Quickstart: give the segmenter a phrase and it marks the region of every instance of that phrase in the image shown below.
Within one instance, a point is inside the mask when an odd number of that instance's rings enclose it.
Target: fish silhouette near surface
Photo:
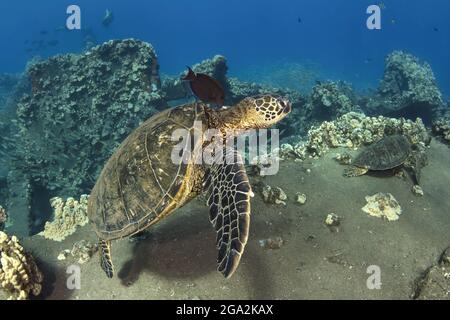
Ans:
[[[103,26],[107,27],[113,22],[114,18],[113,12],[111,10],[107,9],[106,10],[105,15],[102,21]]]
[[[215,79],[205,74],[199,73],[195,73],[189,66],[187,75],[182,78],[182,80],[189,81],[191,90],[196,97],[202,101],[208,103],[213,103],[219,106],[223,106],[225,98],[225,94],[223,89],[220,83]]]

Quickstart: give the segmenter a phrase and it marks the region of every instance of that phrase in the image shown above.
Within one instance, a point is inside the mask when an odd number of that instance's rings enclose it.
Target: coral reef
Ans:
[[[421,61],[412,55],[401,51],[395,51],[386,57],[384,76],[381,82],[376,95],[368,101],[367,108],[371,114],[384,114],[392,116],[402,116],[412,118],[420,117],[428,124],[434,116],[439,115],[444,105],[441,92],[437,86],[435,77],[429,64]]]
[[[0,110],[6,105],[6,101],[13,91],[20,79],[20,75],[12,74],[0,74]]]
[[[47,239],[58,241],[63,241],[68,236],[74,233],[78,226],[85,226],[88,222],[87,209],[88,195],[82,195],[79,201],[78,201],[73,198],[69,198],[65,201],[61,198],[57,197],[50,199],[51,205],[54,210],[54,220],[51,222],[47,222],[43,231],[39,234]]]
[[[3,231],[8,218],[8,216],[5,209],[0,205],[0,231]]]
[[[53,191],[58,191],[62,194],[80,194],[87,191],[92,187],[103,164],[127,135],[143,121],[155,113],[157,108],[164,104],[163,94],[160,88],[157,58],[151,44],[129,39],[120,41],[110,41],[81,55],[70,54],[57,56],[30,66],[27,73],[31,83],[31,94],[23,97],[18,105],[17,112],[19,131],[17,142],[15,169],[30,176],[32,183],[38,183]]]
[[[450,116],[448,116],[437,119],[433,122],[432,129],[433,134],[438,137],[445,143],[450,146]]]
[[[373,216],[385,219],[389,221],[393,221],[398,220],[399,216],[402,212],[402,210],[399,204],[392,194],[388,193],[378,193],[372,196],[365,196],[367,203],[362,209],[362,210],[367,213],[371,216]]]
[[[220,82],[224,89],[226,94],[226,103],[231,105],[245,98],[246,97],[266,93],[273,93],[288,96],[293,104],[302,97],[301,94],[293,90],[275,88],[271,86],[247,82],[242,82],[235,78],[228,78],[227,73],[228,69],[226,57],[220,55],[216,55],[211,59],[207,59],[193,66],[192,69],[196,72],[203,73],[213,77]],[[170,101],[175,100],[187,99],[193,96],[192,95],[188,83],[180,79],[185,75],[186,71],[184,71],[176,76],[164,76],[162,82],[162,90],[164,91],[166,100]]]
[[[310,110],[310,117],[320,120],[330,120],[343,115],[349,112],[355,111],[359,111],[359,107],[354,104],[352,91],[349,85],[343,82],[338,82],[328,81],[326,82],[318,82],[313,88],[310,101],[307,106]]]
[[[328,227],[331,232],[336,232],[336,233],[340,231],[340,227],[342,219],[341,217],[334,213],[331,213],[327,215],[324,221],[325,225]]]
[[[283,144],[280,149],[280,156],[283,158],[295,158],[304,160],[309,157],[318,157],[328,152],[330,148],[345,147],[354,149],[377,141],[386,135],[390,135],[396,133],[405,135],[413,144],[429,144],[429,136],[423,122],[418,118],[414,123],[410,120],[390,118],[381,116],[377,117],[369,117],[359,113],[350,112],[333,121],[325,121],[320,126],[311,128],[308,133],[308,137],[306,141],[300,142],[295,145]]]
[[[8,294],[10,299],[24,300],[28,298],[30,294],[37,296],[40,294],[42,288],[43,276],[29,253],[25,251],[15,236],[10,237],[5,233],[0,231],[0,250],[1,254],[0,277],[0,285]]]

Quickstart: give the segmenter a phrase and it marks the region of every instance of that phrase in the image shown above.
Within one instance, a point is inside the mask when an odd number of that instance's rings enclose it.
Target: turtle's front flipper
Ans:
[[[210,219],[217,232],[217,238],[216,243],[218,250],[218,269],[227,279],[231,276],[237,268],[242,254],[248,238],[250,219],[250,199],[253,195],[241,156],[237,152],[229,151],[227,155],[232,154],[235,161],[216,161],[212,166],[208,175],[206,185],[208,198],[207,203],[210,209]]]
[[[99,239],[99,246],[100,254],[101,266],[102,268],[105,272],[108,278],[112,278],[114,274],[114,270],[111,255],[111,241],[103,240],[104,239]]]

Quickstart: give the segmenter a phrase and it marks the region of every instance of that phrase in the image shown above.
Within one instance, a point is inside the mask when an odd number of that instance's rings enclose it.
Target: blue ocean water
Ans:
[[[0,53],[0,73],[22,72],[28,60],[35,55],[46,57],[61,53],[82,51],[82,37],[89,28],[99,44],[107,40],[133,37],[152,43],[157,51],[163,73],[176,74],[188,66],[219,53],[227,56],[231,75],[240,76],[250,66],[268,66],[284,61],[296,62],[309,61],[320,66],[321,76],[325,78],[346,80],[361,88],[375,86],[382,75],[384,59],[392,50],[405,50],[430,63],[436,75],[439,85],[445,96],[450,96],[450,24],[448,18],[450,11],[450,2],[446,0],[425,1],[421,0],[350,1],[338,0],[201,0],[192,1],[172,0],[101,0],[55,1],[51,0],[33,1],[16,0],[0,2],[0,39],[3,49]],[[56,29],[65,25],[66,9],[71,4],[79,5],[82,13],[82,31],[61,31]],[[372,4],[379,4],[382,8],[382,30],[368,30],[366,26],[366,8]],[[107,29],[101,22],[107,8],[114,12],[114,21]],[[38,51],[27,52],[33,42],[38,43],[42,40],[44,44],[57,39],[58,44],[51,46],[45,45]]]

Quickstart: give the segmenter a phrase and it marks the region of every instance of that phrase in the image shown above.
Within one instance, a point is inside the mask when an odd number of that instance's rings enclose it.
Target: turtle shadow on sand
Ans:
[[[147,230],[143,239],[137,240],[133,247],[132,256],[118,270],[118,276],[123,286],[132,286],[138,281],[142,273],[146,272],[158,274],[169,280],[194,280],[211,273],[217,273],[218,277],[222,277],[216,268],[217,250],[215,246],[216,234],[212,225],[208,220],[207,208],[196,203],[187,211],[173,213],[180,216],[169,218],[161,224]],[[269,271],[264,264],[257,247],[250,239],[254,238],[251,233],[247,249],[242,257],[241,264],[236,273],[240,273],[249,284],[248,295],[253,298],[266,298],[272,296],[272,284]],[[230,280],[224,280],[232,282],[236,274]]]
[[[41,293],[37,298],[31,297],[34,300],[45,300],[51,297],[51,298],[61,300],[70,300],[72,295],[74,292],[73,290],[69,290],[66,283],[67,279],[67,274],[65,268],[58,268],[49,263],[45,262],[41,259],[35,257],[35,261],[43,274],[44,278],[43,286],[41,292]]]

